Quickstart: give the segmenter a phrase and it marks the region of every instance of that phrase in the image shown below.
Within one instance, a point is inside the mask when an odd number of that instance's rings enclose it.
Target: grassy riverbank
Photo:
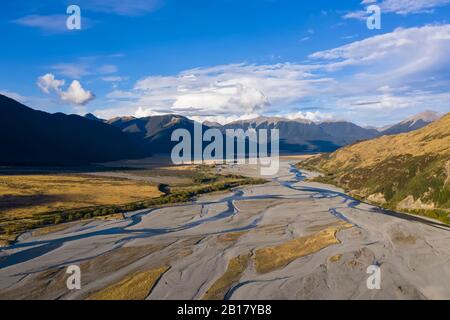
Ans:
[[[244,185],[265,183],[265,180],[251,178],[235,175],[224,175],[216,173],[214,166],[186,166],[180,167],[165,167],[131,171],[121,170],[120,175],[128,178],[117,178],[117,171],[113,172],[109,176],[103,172],[101,176],[97,176],[93,173],[85,174],[49,174],[0,176],[0,244],[6,245],[15,239],[20,233],[37,228],[53,226],[68,222],[103,217],[120,218],[122,213],[136,210],[187,202],[200,195],[217,191],[222,191]]]

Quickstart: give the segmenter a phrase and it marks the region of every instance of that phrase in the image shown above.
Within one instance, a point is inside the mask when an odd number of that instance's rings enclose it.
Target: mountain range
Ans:
[[[352,123],[343,121],[317,123],[302,119],[290,120],[282,118],[278,118],[259,117],[259,118],[250,120],[233,122],[222,127],[222,130],[231,129],[241,129],[246,130],[250,128],[261,129],[279,129],[280,135],[280,150],[286,152],[328,152],[333,151],[342,146],[362,140],[370,139],[375,137],[379,134],[376,130],[363,128]]]
[[[204,130],[211,128],[217,128],[225,135],[227,129],[241,129],[246,130],[250,128],[259,129],[279,129],[280,135],[280,151],[286,153],[325,152],[332,152],[343,146],[364,140],[372,139],[383,135],[411,131],[425,126],[439,118],[439,113],[428,111],[394,125],[381,129],[365,128],[346,121],[333,121],[315,122],[304,119],[296,119],[292,120],[278,117],[260,117],[253,119],[236,121],[223,125],[213,122],[203,122]],[[175,143],[170,142],[171,133],[178,128],[183,128],[193,133],[194,121],[180,115],[164,115],[140,118],[130,117],[118,117],[104,122],[120,129],[142,143],[144,148],[149,148],[156,153],[169,153]],[[96,116],[86,115],[91,119]]]
[[[139,118],[131,117],[119,117],[108,120],[101,119],[92,114],[88,114],[83,117],[75,115],[67,115],[60,113],[52,114],[34,110],[10,98],[0,95],[0,147],[5,151],[0,160],[0,165],[75,165],[144,157],[157,153],[170,153],[176,142],[171,142],[171,135],[174,130],[181,128],[193,133],[194,121],[183,116],[170,114]],[[439,117],[436,113],[427,112],[389,127],[381,129],[364,128],[347,121],[336,121],[314,122],[303,119],[289,119],[274,117],[260,117],[255,119],[238,121],[223,125],[211,122],[203,122],[203,129],[218,128],[225,135],[227,129],[280,129],[280,152],[285,153],[332,152],[339,148],[359,141],[371,139],[394,132],[407,132],[425,126]]]

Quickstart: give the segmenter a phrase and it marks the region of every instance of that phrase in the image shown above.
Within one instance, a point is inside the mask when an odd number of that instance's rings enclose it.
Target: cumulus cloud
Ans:
[[[68,91],[61,91],[60,96],[62,100],[67,101],[76,105],[85,105],[89,102],[93,100],[95,97],[93,93],[84,89],[81,85],[79,81],[75,80],[74,79],[67,90]]]
[[[85,105],[94,99],[95,99],[95,95],[90,91],[84,89],[81,84],[78,80],[73,80],[65,92],[62,88],[66,82],[63,80],[57,80],[53,74],[48,73],[38,78],[37,85],[44,93],[49,94],[53,92],[57,93],[61,100],[65,101],[78,106]]]
[[[269,111],[272,106],[291,103],[308,94],[327,79],[314,78],[309,71],[315,67],[292,64],[261,65],[239,64],[231,64],[212,67],[187,70],[175,76],[150,76],[137,82],[132,95],[140,95],[136,102],[149,113],[164,109],[165,111],[178,112],[189,115],[199,115],[208,116],[222,114],[234,114],[238,116]]]
[[[187,70],[173,76],[149,76],[137,82],[132,90],[128,91],[115,90],[108,94],[108,98],[114,100],[120,100],[118,109],[124,110],[125,100],[128,106],[134,106],[133,113],[137,116],[143,116],[161,113],[179,113],[187,116],[196,117],[214,118],[221,122],[227,119],[240,119],[249,115],[259,114],[272,111],[278,112],[280,106],[287,106],[295,103],[305,97],[321,90],[331,79],[313,76],[311,72],[317,67],[304,65],[286,63],[271,65],[237,64],[223,65],[206,68],[199,68]],[[111,108],[110,113],[115,111]]]
[[[45,93],[49,94],[51,90],[56,91],[54,92],[59,92],[61,87],[65,84],[65,80],[57,80],[53,74],[48,73],[43,76],[39,77],[38,80],[37,84],[40,89]]]
[[[262,92],[255,88],[251,87],[247,87],[239,83],[234,84],[224,85],[219,84],[207,88],[203,88],[197,91],[194,91],[183,93],[183,91],[177,96],[173,105],[173,108],[181,111],[185,109],[210,110],[219,110],[223,108],[230,108],[234,109],[238,108],[242,108],[244,112],[249,113],[261,110],[269,103],[268,99]]]

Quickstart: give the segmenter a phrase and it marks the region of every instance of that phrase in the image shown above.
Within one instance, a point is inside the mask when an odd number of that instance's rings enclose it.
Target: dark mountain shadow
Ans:
[[[0,148],[1,152],[0,165],[41,166],[57,166],[84,165],[97,162],[104,162],[125,159],[145,157],[150,155],[150,151],[142,149],[134,140],[117,128],[98,121],[93,121],[77,115],[67,115],[60,113],[52,114],[34,110],[6,96],[0,95]]]

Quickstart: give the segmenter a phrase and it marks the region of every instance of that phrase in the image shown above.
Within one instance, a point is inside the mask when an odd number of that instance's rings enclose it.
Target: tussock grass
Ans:
[[[162,266],[162,267],[142,272],[136,273],[123,279],[117,283],[105,288],[98,292],[93,294],[86,299],[89,300],[144,300],[150,293],[154,286],[160,278],[169,268],[168,266]]]
[[[231,259],[225,272],[220,278],[216,280],[212,286],[207,290],[202,299],[205,300],[223,300],[226,294],[231,287],[238,282],[243,274],[247,268],[250,258],[250,254],[245,255],[241,255]]]
[[[278,246],[268,247],[256,250],[253,257],[255,268],[258,273],[265,274],[284,267],[296,259],[315,253],[331,245],[340,243],[336,236],[337,232],[343,229],[353,227],[349,224],[340,224],[342,225],[327,228],[315,234],[288,241]]]
[[[42,213],[52,211],[62,210],[109,204],[122,204],[160,196],[161,194],[156,185],[152,185],[132,180],[102,177],[69,175],[10,175],[6,176],[0,176],[0,209],[3,215],[10,216],[19,216]]]
[[[236,232],[230,232],[217,236],[218,241],[221,243],[233,243],[237,241],[243,236],[249,232],[247,231],[240,231]]]
[[[335,263],[340,261],[342,257],[342,254],[339,254],[332,256],[329,258],[330,262]]]

